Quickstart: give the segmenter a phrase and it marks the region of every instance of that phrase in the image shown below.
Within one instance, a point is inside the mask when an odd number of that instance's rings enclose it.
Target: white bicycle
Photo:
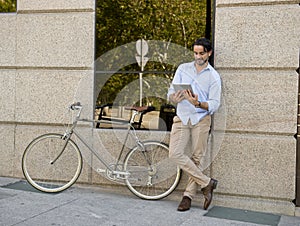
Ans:
[[[174,191],[180,181],[181,171],[168,157],[169,152],[168,145],[164,143],[156,141],[140,141],[136,134],[133,124],[136,116],[148,110],[148,107],[130,107],[126,109],[134,111],[128,124],[128,132],[118,158],[114,164],[107,163],[95,149],[88,144],[88,143],[76,129],[78,121],[99,123],[95,120],[80,119],[82,108],[80,102],[70,105],[70,109],[77,112],[70,128],[63,134],[47,133],[36,138],[28,145],[23,154],[22,161],[22,168],[24,176],[31,185],[40,191],[52,193],[60,192],[68,188],[74,184],[78,178],[81,172],[83,163],[81,151],[78,146],[71,138],[75,135],[97,158],[101,162],[105,165],[105,172],[108,177],[113,180],[124,180],[127,186],[131,192],[142,199],[155,200],[163,198],[167,196]],[[129,151],[123,161],[119,160],[122,154],[129,135],[132,135],[137,145]]]

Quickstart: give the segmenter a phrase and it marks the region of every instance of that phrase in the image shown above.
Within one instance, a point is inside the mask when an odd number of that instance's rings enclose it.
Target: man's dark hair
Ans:
[[[212,50],[212,46],[210,40],[206,38],[200,38],[196,40],[195,41],[192,46],[192,50],[193,49],[195,45],[200,45],[204,47],[205,52],[208,52]]]

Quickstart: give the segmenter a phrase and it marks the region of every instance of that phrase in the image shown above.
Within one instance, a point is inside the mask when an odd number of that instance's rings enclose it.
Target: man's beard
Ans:
[[[202,66],[206,64],[208,60],[208,58],[204,59],[206,60],[202,59],[197,59],[196,62],[197,65]]]

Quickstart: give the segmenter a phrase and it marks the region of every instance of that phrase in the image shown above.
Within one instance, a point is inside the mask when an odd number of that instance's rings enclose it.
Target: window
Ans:
[[[150,105],[155,107],[156,111],[160,110],[161,106],[168,104],[166,97],[169,84],[179,63],[191,61],[193,58],[191,51],[191,45],[196,38],[203,37],[211,38],[211,0],[205,0],[204,1],[196,0],[186,1],[162,0],[98,0],[97,4],[96,33],[96,85],[95,96],[97,97],[96,105],[101,105],[109,103],[116,105]],[[149,59],[142,69],[135,58],[138,54],[136,48],[136,42],[141,39],[146,40],[148,44],[149,48],[146,55]],[[142,95],[140,94],[142,86]]]

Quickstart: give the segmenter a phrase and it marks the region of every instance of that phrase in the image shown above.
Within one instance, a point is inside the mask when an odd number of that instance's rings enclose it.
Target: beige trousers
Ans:
[[[195,125],[191,125],[190,120],[187,125],[183,125],[181,121],[178,116],[174,116],[170,139],[169,156],[179,167],[189,175],[188,183],[185,191],[183,195],[192,198],[196,195],[198,185],[202,188],[207,186],[209,183],[211,178],[208,177],[202,173],[201,160],[207,150],[207,146],[209,133],[211,122],[211,116],[207,115],[199,122]],[[192,154],[190,158],[183,152],[191,139],[192,148]]]

